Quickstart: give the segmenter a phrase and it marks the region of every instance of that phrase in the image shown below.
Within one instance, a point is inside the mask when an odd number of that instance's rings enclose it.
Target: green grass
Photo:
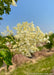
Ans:
[[[29,73],[51,73],[51,71],[54,67],[54,55],[51,56],[46,58],[46,59],[38,61],[38,63],[32,64],[28,63],[30,64],[25,64],[20,67],[19,67],[14,71],[13,72],[11,75],[15,75],[16,72],[16,75],[31,75]],[[41,74],[43,75],[45,74]],[[26,74],[27,73],[29,74]],[[32,74],[32,75],[33,75],[34,74]],[[36,75],[37,74],[35,74],[35,75]]]
[[[38,61],[39,62],[34,64],[30,63],[22,65],[14,70],[10,75],[49,75],[47,74],[42,74],[45,73],[51,73],[51,71],[54,67],[54,55],[51,56],[46,58]],[[34,74],[36,73],[43,73],[41,74]],[[1,73],[0,72],[0,74],[1,74]]]

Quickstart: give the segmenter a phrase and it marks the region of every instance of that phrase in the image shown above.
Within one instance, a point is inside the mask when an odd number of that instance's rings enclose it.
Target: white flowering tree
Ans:
[[[13,52],[17,52],[22,54],[26,56],[29,56],[30,58],[31,54],[32,53],[33,53],[37,51],[39,51],[38,46],[42,46],[44,42],[46,43],[50,41],[48,41],[49,37],[47,36],[46,38],[45,35],[40,29],[38,26],[36,27],[35,28],[33,23],[24,22],[21,24],[22,23],[17,24],[17,26],[13,28],[16,30],[16,34],[14,35],[15,41],[15,42],[12,46],[12,50]],[[14,32],[10,31],[8,27],[7,26],[7,32],[9,32],[5,35],[11,35],[9,34]],[[4,34],[3,31],[2,34]]]

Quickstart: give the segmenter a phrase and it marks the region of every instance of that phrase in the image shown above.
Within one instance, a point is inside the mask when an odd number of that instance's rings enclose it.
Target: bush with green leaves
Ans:
[[[0,67],[3,65],[3,61],[7,66],[7,70],[9,66],[12,65],[12,61],[11,63],[12,59],[12,54],[7,46],[5,45],[6,41],[5,37],[0,36]]]
[[[12,55],[8,47],[4,45],[0,45],[0,60],[2,65],[3,61],[7,66],[7,70],[10,64],[11,66],[12,64],[11,59],[12,61]]]
[[[54,33],[50,35],[49,34],[49,39],[50,43],[48,43],[45,45],[43,46],[50,50],[52,49],[53,46],[54,48]],[[47,36],[46,35],[46,37],[47,37]]]

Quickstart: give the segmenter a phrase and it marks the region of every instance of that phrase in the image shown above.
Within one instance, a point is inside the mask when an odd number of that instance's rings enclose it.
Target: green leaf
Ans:
[[[0,57],[4,58],[3,59],[3,60],[7,66],[12,65],[11,59],[12,61],[12,55],[10,51],[11,50],[5,49],[1,49],[0,52]]]

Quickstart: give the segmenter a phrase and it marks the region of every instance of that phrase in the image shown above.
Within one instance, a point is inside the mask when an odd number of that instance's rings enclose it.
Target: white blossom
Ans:
[[[12,0],[12,4],[13,6],[17,6],[15,0]]]

